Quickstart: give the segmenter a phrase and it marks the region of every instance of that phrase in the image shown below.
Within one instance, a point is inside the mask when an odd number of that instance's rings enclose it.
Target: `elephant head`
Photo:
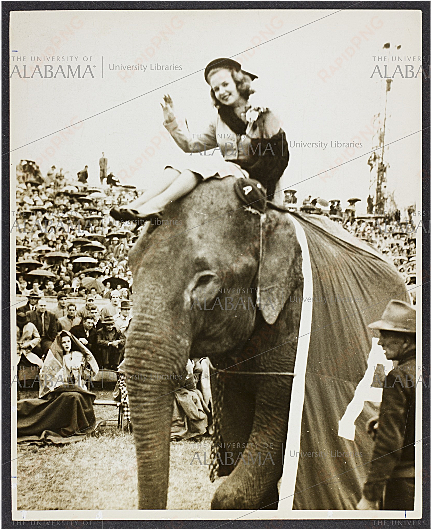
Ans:
[[[134,315],[128,333],[125,364],[138,463],[139,509],[162,509],[166,507],[169,469],[169,444],[174,392],[178,378],[189,358],[208,356],[215,364],[235,351],[247,350],[245,345],[255,331],[257,323],[272,327],[286,306],[289,295],[302,284],[301,255],[294,228],[286,214],[271,210],[262,215],[251,206],[245,208],[234,191],[234,177],[204,181],[192,193],[166,208],[162,226],[151,226],[138,240],[129,255],[129,263],[133,273],[133,287]],[[259,287],[261,295],[260,308],[256,309],[256,291]]]

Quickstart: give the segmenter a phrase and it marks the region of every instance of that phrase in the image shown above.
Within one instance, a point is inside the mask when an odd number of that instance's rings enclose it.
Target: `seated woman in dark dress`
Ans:
[[[93,403],[96,395],[87,391],[87,379],[98,372],[98,366],[91,352],[71,334],[66,331],[62,331],[57,336],[48,353],[41,370],[39,384],[39,398],[19,400],[17,404],[17,430],[18,442],[33,441],[50,441],[54,443],[63,443],[77,440],[92,430],[96,421],[93,408]]]

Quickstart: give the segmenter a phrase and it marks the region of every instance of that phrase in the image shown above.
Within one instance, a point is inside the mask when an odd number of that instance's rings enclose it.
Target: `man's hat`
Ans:
[[[416,334],[416,311],[412,306],[405,302],[397,300],[391,300],[386,307],[380,320],[372,323],[367,327],[373,329]]]
[[[111,316],[105,316],[103,320],[102,319],[102,324],[115,324],[114,318]]]
[[[67,294],[64,292],[59,292],[57,295],[57,300],[64,299],[62,298],[67,298]]]
[[[131,308],[131,304],[129,300],[122,300],[121,303],[121,307],[119,308],[124,309],[129,308],[129,309]]]
[[[219,58],[210,62],[206,67],[204,73],[205,80],[209,85],[208,76],[211,70],[220,68],[224,68],[233,69],[236,71],[241,71],[248,76],[253,80],[257,78],[257,76],[251,73],[242,70],[241,64],[234,60],[227,58]]]
[[[41,299],[42,296],[38,294],[37,295],[34,291],[30,291],[28,295],[26,297],[30,299]]]

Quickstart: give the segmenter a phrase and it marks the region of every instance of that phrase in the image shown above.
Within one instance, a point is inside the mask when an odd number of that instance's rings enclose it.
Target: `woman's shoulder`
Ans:
[[[272,110],[267,107],[252,107],[247,112],[247,120],[249,124],[249,132],[253,137],[253,132],[258,134],[260,137],[271,138],[281,131],[281,122],[279,118]]]

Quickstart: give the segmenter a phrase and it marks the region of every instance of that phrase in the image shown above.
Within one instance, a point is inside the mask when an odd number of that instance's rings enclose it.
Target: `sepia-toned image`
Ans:
[[[10,379],[11,416],[7,468],[12,523],[49,522],[90,525],[117,520],[273,520],[352,520],[366,527],[387,523],[425,525],[430,515],[423,487],[429,485],[429,460],[422,456],[430,437],[424,425],[424,398],[429,394],[426,341],[421,337],[427,309],[429,274],[421,249],[429,247],[429,127],[423,112],[429,102],[430,62],[422,27],[429,23],[429,4],[363,2],[356,4],[277,3],[277,8],[219,2],[210,9],[178,3],[64,3],[6,4],[2,17],[9,17],[8,86],[10,100],[9,175],[3,176],[10,199],[10,256],[3,254],[5,276],[10,276],[9,334],[2,359]]]

